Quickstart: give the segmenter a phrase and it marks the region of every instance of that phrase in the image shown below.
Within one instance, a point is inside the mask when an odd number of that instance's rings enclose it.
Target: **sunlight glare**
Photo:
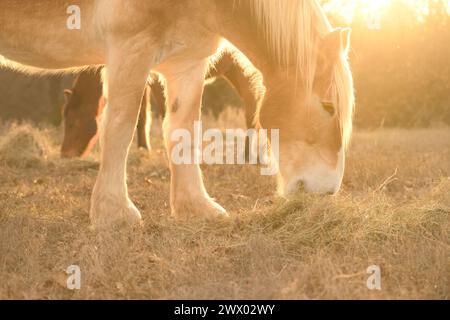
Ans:
[[[325,11],[337,13],[345,22],[350,24],[354,19],[357,12],[367,19],[377,19],[383,16],[392,4],[393,4],[397,1],[401,1],[405,2],[409,5],[416,11],[418,16],[424,16],[429,15],[428,0],[330,0],[325,2],[323,6]],[[450,14],[450,0],[446,0],[444,4],[448,13]]]

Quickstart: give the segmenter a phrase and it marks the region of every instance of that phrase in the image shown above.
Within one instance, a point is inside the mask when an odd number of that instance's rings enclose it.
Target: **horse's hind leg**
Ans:
[[[203,217],[219,216],[226,215],[226,211],[211,199],[205,189],[202,178],[200,167],[194,160],[192,156],[190,163],[182,164],[177,163],[173,157],[172,151],[179,141],[173,139],[177,132],[189,132],[192,138],[194,135],[194,122],[200,120],[200,108],[206,70],[206,60],[192,62],[188,65],[182,64],[165,67],[163,72],[166,77],[167,82],[168,102],[168,108],[164,122],[164,135],[170,163],[171,177],[171,204],[172,214],[178,217],[182,216],[185,217],[191,215]],[[195,154],[195,144],[192,140],[188,147],[191,155]]]
[[[141,218],[140,213],[129,198],[126,183],[126,163],[129,150],[135,130],[140,106],[148,73],[151,68],[151,56],[148,50],[140,50],[136,43],[128,42],[128,44],[121,44],[110,49],[108,54],[107,77],[108,88],[107,93],[107,102],[108,106],[103,120],[100,137],[101,151],[101,165],[99,175],[92,195],[90,216],[94,226],[101,228],[124,222],[128,224],[140,223]]]
[[[150,130],[152,122],[150,100],[150,91],[151,89],[149,85],[146,85],[143,97],[139,114],[139,118],[137,128],[137,141],[138,147],[146,150],[151,151],[150,136]]]

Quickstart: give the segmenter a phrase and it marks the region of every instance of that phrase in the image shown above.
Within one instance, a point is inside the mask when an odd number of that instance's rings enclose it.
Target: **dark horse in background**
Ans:
[[[102,79],[102,67],[81,72],[76,78],[72,89],[64,91],[65,101],[63,107],[64,137],[61,149],[62,158],[87,157],[98,140],[101,117],[106,104],[103,94]],[[254,127],[254,119],[259,105],[263,97],[264,91],[260,73],[254,68],[242,63],[245,59],[239,53],[226,50],[213,61],[205,80],[222,77],[228,81],[242,99],[245,106],[245,116],[247,129]],[[164,79],[152,72],[144,92],[137,127],[137,144],[139,148],[151,150],[150,137],[150,129],[152,122],[152,114],[159,118],[165,118],[166,100]],[[250,149],[250,142],[247,136],[245,150],[248,160]]]

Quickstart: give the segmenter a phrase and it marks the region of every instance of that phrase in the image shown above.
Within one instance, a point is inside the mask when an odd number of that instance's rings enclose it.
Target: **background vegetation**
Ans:
[[[350,25],[353,29],[351,60],[354,73],[357,98],[356,126],[362,128],[374,128],[382,126],[397,127],[426,127],[441,123],[450,124],[450,8],[448,0],[418,0],[366,1],[324,0],[322,2],[336,26]],[[73,76],[47,78],[39,76],[31,77],[0,69],[0,119],[7,120],[13,119],[18,120],[26,119],[58,125],[60,121],[60,107],[63,101],[62,91],[71,85]],[[239,99],[225,81],[219,81],[207,87],[205,98],[205,109],[212,110],[216,117],[225,106],[241,106]],[[379,3],[388,3],[368,14],[367,7]]]
[[[352,21],[349,25],[353,28],[351,59],[354,72],[357,97],[357,106],[356,125],[360,127],[395,126],[428,126],[439,123],[450,124],[450,12],[447,0],[414,1],[414,6],[410,0],[394,0],[375,17],[366,16],[362,5],[356,7]],[[333,15],[337,25],[345,24],[345,17]]]

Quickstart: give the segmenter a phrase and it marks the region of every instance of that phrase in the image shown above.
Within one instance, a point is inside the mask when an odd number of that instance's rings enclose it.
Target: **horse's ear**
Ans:
[[[352,29],[350,28],[344,28],[342,29],[341,30],[341,43],[342,47],[341,47],[345,54],[347,56],[350,50],[351,37]]]
[[[73,93],[73,91],[68,89],[67,89],[65,90],[64,91],[64,96],[67,103],[70,99]]]
[[[350,45],[350,41],[351,29],[349,28],[337,28],[325,36],[322,40],[321,48],[323,53],[327,59],[334,61],[338,59],[341,53],[348,54],[349,49]]]

